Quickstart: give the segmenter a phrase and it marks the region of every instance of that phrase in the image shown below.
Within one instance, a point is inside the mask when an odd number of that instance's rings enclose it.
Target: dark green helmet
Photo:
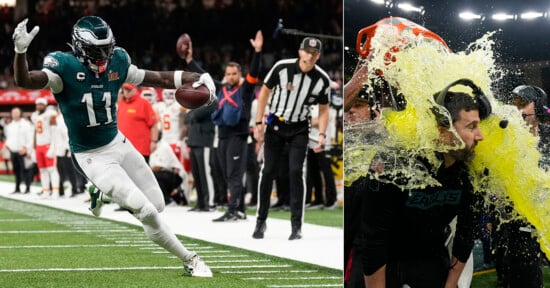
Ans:
[[[83,64],[87,66],[93,71],[97,73],[103,73],[106,69],[107,63],[113,52],[115,44],[115,39],[109,26],[104,20],[96,16],[86,16],[79,19],[73,27],[72,36],[72,48],[75,55]]]

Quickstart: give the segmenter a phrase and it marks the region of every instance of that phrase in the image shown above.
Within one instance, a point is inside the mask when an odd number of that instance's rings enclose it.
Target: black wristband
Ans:
[[[255,122],[255,125],[260,125],[264,123],[260,121],[259,122]]]
[[[319,137],[320,136],[322,135],[325,139],[326,138],[326,134],[324,133],[319,133]]]

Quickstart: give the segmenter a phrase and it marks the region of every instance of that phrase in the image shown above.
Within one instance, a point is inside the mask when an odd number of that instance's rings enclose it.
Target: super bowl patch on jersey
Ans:
[[[48,56],[44,58],[43,66],[48,67],[55,67],[59,65],[59,64],[58,60],[50,56]]]

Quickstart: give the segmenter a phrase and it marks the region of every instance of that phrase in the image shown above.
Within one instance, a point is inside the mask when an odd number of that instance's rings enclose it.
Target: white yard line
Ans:
[[[341,281],[342,277],[332,276],[310,276],[304,277],[298,276],[296,277],[256,277],[240,278],[243,280],[255,280],[259,281],[272,280],[322,280],[337,279]]]
[[[45,234],[66,233],[95,233],[99,231],[103,232],[116,233],[126,233],[130,230],[121,230],[116,229],[112,230],[8,230],[4,231],[0,230],[0,234]]]
[[[0,249],[44,249],[44,248],[48,249],[71,248],[97,248],[120,247],[133,247],[154,246],[158,245],[153,243],[149,245],[138,244],[132,245],[134,244],[90,244],[62,245],[35,245],[13,246],[0,246]]]
[[[246,269],[265,268],[277,268],[292,267],[292,265],[288,264],[276,264],[272,265],[241,265],[221,266],[214,266],[208,265],[213,269]]]
[[[31,222],[42,221],[38,219],[32,218],[26,219],[22,218],[16,218],[12,219],[0,219],[0,222]],[[44,222],[47,220],[42,220]]]
[[[202,255],[201,253],[200,257],[204,259],[219,258],[238,258],[245,257],[249,257],[251,256],[242,254],[224,255]],[[168,258],[176,259],[179,257],[173,256],[168,256]],[[211,260],[207,261],[210,262],[210,261]],[[141,247],[140,249],[142,249]]]
[[[65,272],[88,271],[115,271],[138,270],[170,270],[183,269],[183,266],[172,266],[160,267],[109,267],[87,268],[49,268],[27,269],[0,269],[0,273],[10,273],[31,272]]]
[[[220,271],[220,273],[225,274],[274,274],[287,273],[285,274],[292,273],[316,273],[320,271],[316,270],[256,270],[254,271]]]
[[[250,263],[267,262],[271,262],[271,260],[266,260],[268,259],[263,260],[245,259],[240,259],[238,260],[209,260],[207,261],[209,265],[212,263]]]

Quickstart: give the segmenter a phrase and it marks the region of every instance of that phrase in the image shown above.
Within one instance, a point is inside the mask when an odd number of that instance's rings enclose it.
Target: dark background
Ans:
[[[274,63],[282,58],[296,58],[301,40],[308,34],[318,35],[323,44],[323,52],[318,64],[325,69],[333,81],[341,83],[343,75],[342,44],[343,0],[136,0],[18,0],[15,7],[0,6],[0,89],[15,89],[12,64],[14,54],[12,36],[14,27],[24,18],[30,19],[27,26],[29,30],[35,25],[40,25],[40,31],[29,47],[27,54],[30,69],[41,69],[43,57],[54,50],[68,51],[73,24],[82,16],[94,15],[102,18],[111,26],[117,45],[125,49],[139,68],[160,71],[164,70],[185,69],[186,65],[176,56],[176,40],[183,33],[188,33],[192,38],[194,59],[217,80],[222,80],[226,62],[233,61],[241,63],[244,76],[248,70],[252,50],[249,40],[255,36],[257,30],[262,30],[264,37],[263,55],[260,76],[261,80]],[[25,111],[34,111],[34,103],[20,107]],[[274,34],[279,19],[282,19],[283,29]],[[6,105],[0,105],[0,115],[12,108]],[[284,33],[288,28],[301,34]]]
[[[416,0],[406,1],[416,6],[423,6],[425,10],[424,16],[414,12],[404,12],[396,7],[391,8],[376,4],[368,0],[344,0],[344,45],[350,49],[344,52],[345,64],[345,73],[348,78],[353,71],[357,58],[355,50],[355,41],[357,33],[361,28],[371,25],[383,18],[390,16],[404,17],[421,25],[441,36],[453,51],[463,51],[468,44],[476,40],[489,31],[499,31],[492,37],[495,41],[496,63],[515,73],[507,75],[497,88],[505,91],[518,85],[526,83],[540,86],[548,92],[550,88],[550,19],[546,17],[528,21],[520,19],[498,22],[490,18],[492,14],[497,13],[520,14],[529,10],[540,12],[550,11],[550,2],[538,0],[515,1],[509,0],[475,0],[456,1]],[[465,21],[459,18],[459,13],[468,10],[477,14],[486,14],[486,20],[477,20]],[[400,2],[394,1],[395,6]]]
[[[262,30],[264,39],[262,74],[266,72],[274,62],[283,58],[297,57],[300,42],[306,36],[281,33],[273,35],[279,19],[283,20],[283,28],[292,29],[308,34],[326,35],[331,37],[320,37],[323,43],[323,54],[319,62],[335,82],[342,78],[342,22],[343,4],[342,0],[149,0],[18,0],[15,8],[0,6],[0,80],[7,79],[0,83],[0,88],[13,88],[13,82],[10,78],[13,55],[13,42],[11,38],[15,25],[24,18],[29,18],[28,29],[32,29],[33,25],[39,25],[41,30],[30,46],[27,54],[31,70],[41,68],[42,60],[46,53],[58,50],[67,51],[73,25],[82,16],[93,15],[102,17],[110,26],[113,31],[117,45],[126,49],[132,58],[132,62],[141,68],[153,70],[171,70],[182,67],[182,61],[176,57],[176,40],[183,33],[188,33],[192,37],[194,57],[215,79],[222,80],[225,62],[235,61],[241,64],[246,72],[251,56],[251,46],[248,40],[254,37],[257,30]]]

